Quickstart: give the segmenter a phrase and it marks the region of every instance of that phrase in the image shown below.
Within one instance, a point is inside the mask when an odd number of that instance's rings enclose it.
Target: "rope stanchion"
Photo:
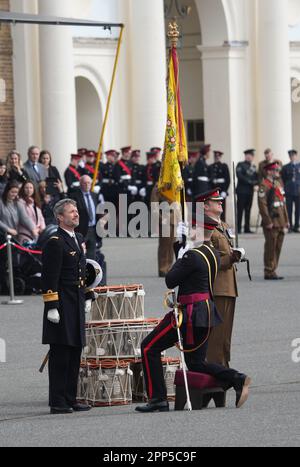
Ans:
[[[12,246],[21,251],[30,253],[34,255],[42,255],[42,251],[36,250],[32,250],[16,244],[14,243],[12,243]]]
[[[15,298],[14,283],[13,271],[12,252],[12,246],[14,245],[12,241],[12,237],[11,235],[7,235],[7,245],[6,243],[7,249],[8,264],[9,280],[10,299],[9,301],[3,302],[3,304],[8,305],[18,305],[23,304],[23,300],[16,300]]]

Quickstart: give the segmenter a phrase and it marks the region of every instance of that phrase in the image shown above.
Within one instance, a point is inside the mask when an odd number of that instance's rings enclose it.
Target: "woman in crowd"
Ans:
[[[20,243],[33,240],[43,232],[46,226],[44,218],[42,214],[40,200],[39,195],[32,181],[28,181],[23,184],[19,194],[20,200],[19,202],[24,209],[28,218],[34,225],[38,235],[33,237],[31,230],[25,225],[21,222],[19,230],[19,234],[18,238]]]
[[[56,180],[62,182],[60,174],[58,170],[55,166],[52,165],[52,157],[50,152],[46,150],[42,150],[40,154],[39,161],[42,164],[47,168],[48,172],[48,178],[52,178]]]
[[[8,182],[4,190],[2,197],[0,201],[0,231],[4,234],[9,234],[13,236],[13,237],[17,237],[20,229],[20,225],[25,226],[28,230],[33,238],[38,237],[38,230],[35,225],[27,215],[24,208],[18,198],[19,192],[19,186],[18,182],[14,181],[12,182]]]
[[[18,182],[19,186],[20,186],[29,179],[29,175],[27,173],[23,168],[21,157],[20,153],[15,150],[13,150],[8,154],[6,163],[7,165],[7,174],[9,182],[13,182],[14,181]]]
[[[6,164],[4,160],[0,159],[0,198],[2,197],[5,187],[7,183],[7,169]]]
[[[57,181],[57,186],[58,194],[51,194],[47,193],[47,185],[46,181],[39,182],[39,194],[41,202],[41,208],[44,219],[47,226],[51,224],[57,224],[55,219],[53,210],[56,203],[67,196],[64,192],[63,185],[61,181]]]

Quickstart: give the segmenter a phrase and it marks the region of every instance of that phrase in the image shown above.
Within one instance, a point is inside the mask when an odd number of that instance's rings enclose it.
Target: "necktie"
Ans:
[[[76,245],[79,250],[80,250],[79,244],[75,234],[74,232],[72,235],[72,238]]]
[[[40,176],[39,169],[37,164],[35,164],[34,163],[33,168],[38,177],[38,180],[40,180]]]
[[[94,219],[94,215],[92,206],[90,197],[89,193],[86,193],[85,195],[86,197],[88,209],[89,218],[90,224],[92,224]]]

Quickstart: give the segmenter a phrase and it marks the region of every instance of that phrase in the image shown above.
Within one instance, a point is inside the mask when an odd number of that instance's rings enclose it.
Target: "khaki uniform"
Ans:
[[[221,264],[214,286],[214,299],[216,307],[223,321],[222,324],[212,329],[209,339],[207,357],[208,363],[217,363],[229,368],[229,363],[231,359],[231,343],[234,317],[236,300],[238,294],[236,274],[236,268],[234,264],[231,250],[233,246],[228,227],[225,223],[221,223],[220,227],[216,229],[212,236],[212,243],[214,247],[220,254]]]
[[[265,277],[269,278],[276,277],[276,271],[279,261],[285,234],[284,230],[288,224],[288,217],[283,187],[279,181],[276,179],[273,186],[273,181],[265,178],[260,186],[258,197],[258,203],[260,212],[262,219],[262,223],[265,239],[264,266],[265,264]],[[273,199],[270,199],[272,189],[274,188],[274,194]],[[267,229],[266,226],[273,224],[273,229]]]

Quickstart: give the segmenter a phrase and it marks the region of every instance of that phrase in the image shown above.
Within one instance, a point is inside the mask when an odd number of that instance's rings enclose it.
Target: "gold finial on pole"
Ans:
[[[174,21],[169,23],[168,30],[168,37],[170,42],[170,46],[173,47],[177,48],[178,43],[180,36],[179,26],[178,25],[176,21],[174,19]]]

